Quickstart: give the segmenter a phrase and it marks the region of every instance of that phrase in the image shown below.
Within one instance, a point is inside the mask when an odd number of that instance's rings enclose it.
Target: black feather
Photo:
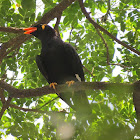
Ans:
[[[78,81],[75,75],[76,74],[78,74],[81,79],[81,81],[85,81],[84,74],[82,64],[78,55],[74,48],[69,44],[62,41],[56,34],[54,29],[47,25],[46,24],[45,29],[42,29],[42,25],[37,25],[37,31],[30,33],[39,39],[41,40],[42,45],[41,54],[36,57],[36,62],[40,71],[49,83],[55,82],[58,84],[63,84],[67,81],[69,81],[73,80],[77,82]],[[77,113],[86,115],[91,113],[91,109],[85,92],[83,91],[77,91],[79,92],[69,93],[59,93],[61,99],[63,100],[77,112]]]

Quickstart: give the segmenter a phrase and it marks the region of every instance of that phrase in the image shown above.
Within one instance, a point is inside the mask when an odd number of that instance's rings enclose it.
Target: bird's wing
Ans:
[[[37,55],[36,57],[36,61],[38,68],[42,74],[46,79],[49,83],[48,79],[48,76],[45,69],[44,70],[44,66],[40,55]]]
[[[46,79],[48,82],[48,83],[52,83],[48,80],[48,76],[46,70],[44,68],[44,64],[43,63],[40,55],[37,55],[36,58],[36,62],[39,69],[42,74]],[[70,106],[73,108],[74,108],[70,100],[71,96],[71,94],[68,94],[66,97],[63,93],[61,94],[62,93],[57,93],[58,96],[63,100]]]
[[[71,66],[71,70],[74,76],[76,77],[77,81],[81,81],[79,80],[83,81],[85,80],[84,77],[83,67],[80,59],[76,51],[71,45],[66,43],[65,46],[65,52],[67,56],[67,61],[70,65]],[[72,98],[72,100],[74,104],[74,107],[78,114],[79,113],[81,115],[86,115],[91,114],[92,110],[91,112],[91,108],[88,101],[87,96],[85,92],[86,91],[77,91],[71,96]]]
[[[83,67],[80,59],[76,51],[70,44],[66,43],[65,44],[65,52],[67,56],[67,62],[70,64],[71,68],[72,71],[78,82],[79,81],[84,81],[85,80],[84,76]]]

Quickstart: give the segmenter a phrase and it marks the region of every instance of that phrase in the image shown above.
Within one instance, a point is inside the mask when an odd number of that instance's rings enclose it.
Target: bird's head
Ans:
[[[24,30],[24,34],[31,34],[35,36],[36,37],[41,40],[48,37],[52,37],[56,35],[56,32],[53,28],[46,24],[39,24],[33,27],[25,28],[22,30]]]

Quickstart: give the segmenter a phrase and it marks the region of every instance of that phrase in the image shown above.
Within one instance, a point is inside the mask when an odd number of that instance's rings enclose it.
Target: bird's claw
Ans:
[[[54,87],[58,84],[54,82],[55,83],[50,83],[50,85],[48,85],[54,89],[56,89],[56,87]]]
[[[75,83],[75,81],[71,80],[72,81],[67,81],[66,84],[68,84],[68,88],[69,87]]]

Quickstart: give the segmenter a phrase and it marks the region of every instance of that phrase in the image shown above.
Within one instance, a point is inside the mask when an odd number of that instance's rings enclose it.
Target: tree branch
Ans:
[[[0,88],[0,96],[2,104],[3,104],[7,101],[5,101],[4,93],[4,89]]]
[[[54,28],[57,32],[58,36],[60,37],[59,29],[59,25],[61,18],[62,14],[61,12],[61,15],[58,16],[57,19],[56,23],[54,27]]]
[[[5,104],[3,104],[0,114],[0,121],[1,119],[1,118],[3,115],[5,111],[9,106],[12,99],[12,97],[9,97],[7,101],[6,100]]]
[[[68,88],[67,84],[59,85],[56,86],[56,90],[53,90],[55,89],[48,87],[50,86],[45,86],[41,88],[31,89],[18,89],[3,81],[0,81],[0,87],[9,92],[10,96],[15,97],[13,98],[17,98],[34,97],[41,96],[49,94],[55,94],[56,92],[59,93],[69,91],[73,92],[71,91],[88,90],[106,90],[117,91],[118,93],[123,91],[127,93],[132,92],[133,92],[133,84],[123,83],[115,83],[99,82],[77,82],[69,88]]]
[[[136,81],[138,82],[135,82],[133,96],[133,100],[136,112],[137,116],[140,122],[140,81]]]
[[[25,111],[26,113],[26,111],[33,112],[41,113],[45,113],[49,115],[52,115],[56,113],[64,113],[68,114],[70,112],[62,111],[56,111],[58,112],[54,111],[44,111],[36,109],[32,109],[19,107],[13,104],[10,104],[9,106],[16,109]]]
[[[56,6],[48,12],[45,14],[44,15],[41,19],[41,20],[36,23],[37,24],[42,23],[46,23],[46,24],[50,22],[50,21],[56,17],[59,17],[63,11],[75,1],[77,0],[64,0],[61,2]]]
[[[16,33],[23,33],[23,30],[18,28],[12,27],[0,27],[0,31],[3,32]]]
[[[30,38],[31,38],[31,34],[30,36],[24,35],[26,36],[22,35],[19,35],[19,36],[12,39],[7,42],[2,44],[0,51],[0,62],[2,62],[3,58],[9,54],[9,53],[18,48],[19,48],[22,43]]]
[[[140,115],[140,106],[139,102],[140,88],[140,81],[138,81],[132,84],[126,83],[116,83],[98,82],[77,82],[69,88],[68,87],[66,84],[61,85],[57,85],[56,90],[53,89],[48,86],[42,87],[43,88],[29,89],[18,89],[13,87],[5,82],[1,80],[0,83],[0,87],[8,92],[9,92],[10,96],[6,102],[4,103],[0,114],[0,118],[1,118],[5,110],[10,106],[15,108],[20,109],[24,111],[31,111],[36,112],[45,113],[47,112],[38,111],[38,109],[31,110],[29,109],[25,109],[18,107],[16,107],[12,105],[10,105],[10,102],[13,97],[16,98],[34,97],[39,96],[46,95],[52,93],[56,93],[56,92],[60,93],[62,92],[66,94],[67,92],[68,91],[73,92],[71,91],[88,90],[109,90],[114,93],[121,93],[126,94],[134,92],[133,95],[134,103],[136,110],[136,112],[139,119]]]
[[[81,8],[81,10],[86,17],[89,21],[90,23],[94,25],[95,28],[98,28],[110,37],[118,43],[125,47],[126,48],[130,50],[138,55],[140,55],[140,52],[136,50],[132,47],[126,44],[118,39],[106,30],[94,21],[90,16],[86,10],[83,3],[83,0],[78,0],[79,2],[79,4]]]

